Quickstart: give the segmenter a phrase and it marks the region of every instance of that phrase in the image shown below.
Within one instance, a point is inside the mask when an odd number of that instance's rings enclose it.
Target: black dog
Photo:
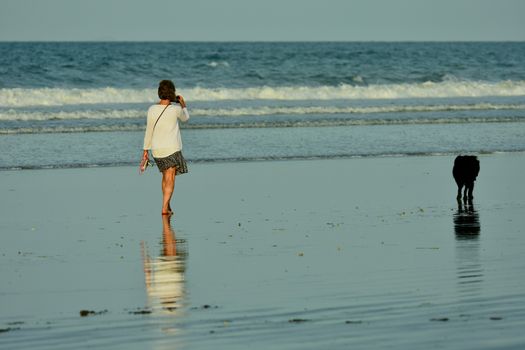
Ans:
[[[457,184],[458,188],[457,200],[461,199],[461,192],[464,185],[465,187],[463,198],[466,199],[473,199],[473,194],[474,182],[478,176],[480,168],[479,161],[476,156],[469,155],[461,156],[457,156],[454,162],[453,172],[453,176]]]

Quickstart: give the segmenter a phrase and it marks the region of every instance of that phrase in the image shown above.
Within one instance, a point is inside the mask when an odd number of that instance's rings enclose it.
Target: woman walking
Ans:
[[[158,91],[158,95],[160,99],[159,103],[151,106],[148,110],[146,132],[145,130],[142,164],[147,164],[149,159],[148,152],[150,150],[159,170],[162,174],[162,190],[163,194],[162,215],[173,215],[170,202],[174,190],[175,176],[188,172],[186,162],[182,154],[182,143],[178,120],[185,122],[189,119],[189,114],[187,110],[185,101],[181,95],[176,95],[175,84],[169,80],[162,80],[159,84]],[[141,165],[141,170],[145,169]]]

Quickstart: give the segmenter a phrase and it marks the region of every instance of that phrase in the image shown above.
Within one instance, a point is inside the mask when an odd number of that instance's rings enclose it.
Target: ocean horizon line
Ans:
[[[45,40],[31,39],[29,40],[0,40],[0,43],[137,43],[141,44],[148,43],[201,43],[205,44],[216,43],[247,43],[251,44],[256,43],[376,43],[380,44],[385,43],[419,43],[423,44],[436,43],[525,43],[525,40],[502,39],[500,40],[439,40],[412,40],[408,39],[404,40],[323,40],[149,40],[105,39],[67,40]]]

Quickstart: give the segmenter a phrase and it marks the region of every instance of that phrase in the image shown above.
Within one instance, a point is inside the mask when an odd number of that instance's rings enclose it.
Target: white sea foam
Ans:
[[[512,117],[495,117],[463,118],[395,118],[391,119],[377,118],[369,118],[347,119],[304,120],[296,121],[292,120],[258,121],[245,121],[241,123],[210,123],[188,124],[183,125],[183,129],[207,129],[256,128],[279,128],[302,127],[328,127],[351,126],[398,125],[420,125],[484,123],[499,123],[518,122],[523,120]],[[131,131],[143,131],[146,125],[128,124],[124,125],[102,125],[80,126],[67,126],[59,125],[55,126],[31,127],[0,128],[0,135],[19,134],[71,133],[100,132]]]
[[[355,76],[351,79],[355,82],[359,83],[363,83],[364,81],[364,80],[361,76],[357,75],[358,76]]]
[[[499,96],[525,96],[525,81],[480,82],[447,80],[439,83],[430,82],[409,84],[389,84],[362,86],[347,85],[314,87],[308,86],[289,86],[273,87],[267,86],[244,88],[206,88],[198,87],[179,90],[188,101],[250,100],[303,100],[374,99],[436,98]],[[157,100],[156,89],[126,89],[106,87],[91,89],[35,88],[36,89],[8,88],[0,89],[0,107],[52,106],[84,104],[133,103],[150,103]]]
[[[97,132],[106,132],[129,131],[143,131],[145,126],[137,125],[102,125],[100,126],[60,126],[38,127],[5,128],[0,129],[0,135],[29,134],[38,134],[61,133],[74,133]]]
[[[428,82],[415,84],[395,84],[360,86],[347,85],[314,87],[300,86],[271,87],[267,86],[239,89],[229,88],[217,89],[195,88],[186,91],[187,99],[208,101],[219,100],[309,100],[313,99],[322,100],[351,99],[389,99],[422,98],[472,97],[491,96],[525,96],[525,81],[506,81],[497,83],[457,81],[448,81],[439,83]]]
[[[206,116],[229,117],[258,116],[285,115],[311,115],[360,114],[430,112],[500,110],[525,110],[525,104],[504,104],[478,103],[476,104],[434,105],[400,105],[357,107],[310,106],[306,107],[273,107],[269,106],[234,108],[222,108],[212,109],[194,108],[190,110],[192,117]],[[12,108],[4,111],[0,111],[0,121],[26,121],[35,120],[39,121],[54,120],[97,119],[103,120],[110,119],[122,119],[145,118],[145,110],[139,109],[122,109],[88,110],[48,112],[38,111],[26,111]]]
[[[0,106],[5,107],[46,106],[54,106],[88,104],[132,103],[154,102],[156,99],[155,91],[151,89],[121,89],[106,87],[107,88],[89,89],[84,89],[42,88],[26,89],[20,88],[4,89],[0,89]]]
[[[230,66],[228,62],[227,61],[223,61],[215,62],[217,61],[212,61],[207,64],[207,65],[214,68],[216,67],[220,67],[220,66],[224,67],[228,67]]]
[[[0,112],[0,121],[27,121],[66,120],[89,119],[98,119],[102,120],[113,119],[127,119],[145,117],[147,112],[144,110],[129,109],[125,110],[90,110],[68,111],[49,112],[35,111],[34,112],[20,111],[15,109],[11,109],[6,111]]]
[[[192,109],[192,115],[197,116],[224,116],[228,117],[245,116],[285,115],[305,115],[318,114],[322,115],[333,114],[362,114],[385,113],[435,112],[481,110],[525,110],[525,104],[501,104],[479,103],[477,104],[439,105],[400,105],[380,106],[358,107],[341,107],[321,106],[299,107],[271,107],[267,106],[226,109]]]

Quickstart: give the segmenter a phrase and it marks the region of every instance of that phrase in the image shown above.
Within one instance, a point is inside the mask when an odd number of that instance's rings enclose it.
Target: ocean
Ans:
[[[358,42],[238,43],[102,42],[76,43],[70,42],[14,43],[0,42],[0,170],[135,165],[140,160],[147,107],[157,101],[156,89],[161,79],[172,79],[187,102],[192,120],[182,125],[183,151],[189,162],[239,161],[433,155],[469,153],[477,154],[525,151],[525,42],[450,42],[424,43]]]

